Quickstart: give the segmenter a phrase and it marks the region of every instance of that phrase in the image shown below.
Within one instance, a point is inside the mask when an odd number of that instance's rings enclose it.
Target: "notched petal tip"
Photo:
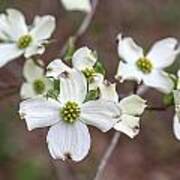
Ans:
[[[71,153],[69,152],[65,153],[64,154],[64,161],[67,160],[73,160],[72,157]]]
[[[63,71],[65,72],[60,73],[58,76],[59,79],[64,78],[62,79],[66,79],[70,78],[70,73],[67,71]]]

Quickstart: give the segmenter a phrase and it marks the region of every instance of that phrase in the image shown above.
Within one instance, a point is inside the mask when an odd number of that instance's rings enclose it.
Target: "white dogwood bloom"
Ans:
[[[31,56],[39,54],[43,54],[45,50],[44,44],[46,44],[48,39],[50,38],[55,28],[55,18],[52,16],[48,15],[40,17],[41,16],[36,16],[34,20],[34,23],[30,26],[26,25],[25,18],[23,14],[17,10],[13,9],[7,9],[5,14],[0,14],[0,67],[1,67],[10,61],[24,54],[24,57],[27,58],[31,57]]]
[[[36,64],[32,59],[28,59],[25,63],[23,70],[23,74],[25,81],[21,86],[20,95],[22,99],[31,98],[38,96],[42,96],[46,94],[49,89],[52,88],[52,82],[48,79],[45,77],[44,73],[44,69]],[[38,63],[43,65],[43,63],[40,59],[38,62]]]
[[[174,38],[167,38],[159,41],[154,44],[149,52],[145,55],[142,48],[136,44],[132,38],[128,37],[124,37],[123,38],[121,34],[119,35],[118,36],[118,53],[120,57],[123,61],[120,62],[116,76],[116,78],[120,80],[121,83],[125,80],[135,80],[139,83],[143,82],[145,85],[156,89],[164,93],[170,93],[172,90],[174,85],[172,81],[169,77],[168,75],[163,69],[169,66],[174,62],[176,57],[180,51],[180,49],[178,45],[178,41]]]
[[[139,116],[143,113],[145,108],[147,107],[146,103],[147,102],[137,95],[131,95],[125,98],[123,98],[119,103],[119,98],[117,93],[116,90],[116,84],[112,84],[109,82],[105,81],[100,87],[100,98],[106,100],[110,100],[118,104],[120,115],[121,113],[120,118],[116,124],[115,123],[114,129],[121,132],[125,134],[131,138],[133,138],[137,135],[138,135],[140,128],[140,118]]]
[[[19,111],[21,118],[25,119],[29,131],[38,128],[51,126],[48,133],[47,138],[48,147],[51,155],[55,159],[60,159],[64,160],[70,158],[75,161],[79,161],[83,159],[87,154],[89,150],[90,146],[90,135],[88,130],[87,125],[91,125],[97,127],[103,132],[110,130],[115,124],[119,117],[119,110],[117,106],[114,102],[110,101],[102,100],[97,100],[85,102],[85,100],[87,93],[87,82],[84,76],[80,71],[73,70],[70,72],[63,72],[60,76],[60,93],[57,100],[51,99],[40,99],[42,98],[31,99],[21,102]]]
[[[175,137],[179,140],[180,140],[180,71],[178,71],[178,75],[177,86],[177,90],[175,90],[173,91],[174,97],[175,107],[175,111],[176,111],[174,116],[173,123],[173,129]]]
[[[72,60],[72,67],[83,72],[89,83],[89,90],[92,90],[97,88],[103,81],[104,77],[101,73],[97,73],[94,68],[95,65],[97,61],[97,57],[94,55],[93,51],[86,47],[81,47],[83,48],[79,48],[73,55]],[[71,71],[71,68],[64,63],[60,59],[56,59],[49,64],[47,68],[47,77],[52,77],[56,79],[57,79],[60,74],[65,71]]]
[[[64,7],[66,9],[72,11],[70,10],[82,11],[87,12],[87,13],[91,11],[91,9],[92,9],[90,0],[61,0],[62,4]]]

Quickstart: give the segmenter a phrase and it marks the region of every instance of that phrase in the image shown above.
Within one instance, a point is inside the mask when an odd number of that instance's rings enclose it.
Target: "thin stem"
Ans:
[[[168,107],[147,107],[146,110],[149,111],[163,111],[167,110]]]
[[[84,34],[87,30],[91,23],[93,18],[96,11],[97,6],[99,2],[99,0],[93,0],[92,3],[92,8],[91,12],[88,13],[85,17],[83,21],[80,26],[74,34],[74,35],[71,36],[71,38],[73,38],[75,44],[77,40],[77,39],[83,36]],[[68,39],[64,46],[62,48],[60,52],[60,56],[63,56],[65,53],[68,47],[69,39]]]
[[[110,144],[105,152],[105,153],[102,158],[99,165],[95,176],[93,180],[101,180],[102,178],[103,173],[107,163],[109,160],[117,144],[120,137],[120,132],[118,132],[116,131],[113,136],[111,141]],[[148,89],[148,88],[144,86],[136,87],[136,83],[135,86],[133,90],[134,93],[139,95],[143,95]],[[135,91],[137,92],[134,92]]]
[[[120,136],[120,132],[115,132],[109,146],[105,152],[105,154],[104,154],[99,166],[98,165],[98,170],[97,170],[94,180],[100,180],[102,176],[102,175],[107,163],[111,156],[119,140]]]

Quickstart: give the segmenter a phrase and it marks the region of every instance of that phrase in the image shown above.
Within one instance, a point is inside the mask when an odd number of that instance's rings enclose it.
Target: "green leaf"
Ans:
[[[7,8],[8,2],[8,0],[0,0],[0,12],[5,12],[3,11]]]
[[[99,89],[95,90],[92,90],[88,92],[86,97],[86,101],[95,100],[99,97],[100,91],[99,93]]]
[[[57,90],[51,89],[47,92],[46,96],[47,98],[51,98],[57,100],[58,94],[59,96],[59,91]]]
[[[73,54],[74,54],[75,50],[75,38],[74,37],[70,37],[67,44],[67,49],[64,56],[64,61],[69,62],[67,63],[71,62]]]
[[[54,90],[58,91],[59,93],[60,91],[60,80],[56,80],[55,78],[54,83]]]
[[[98,61],[95,65],[94,70],[98,73],[105,75],[105,69],[103,65],[103,64]]]
[[[171,93],[169,94],[164,96],[163,98],[163,102],[166,106],[170,106],[174,104],[174,98],[173,93]]]

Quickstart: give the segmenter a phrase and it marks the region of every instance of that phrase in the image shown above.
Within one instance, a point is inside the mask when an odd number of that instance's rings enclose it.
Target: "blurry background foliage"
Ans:
[[[95,172],[96,167],[105,149],[108,145],[113,132],[113,130],[104,135],[94,128],[91,131],[93,142],[91,151],[87,159],[80,163],[64,163],[60,161],[53,161],[58,168],[58,172],[54,171],[45,141],[47,130],[37,130],[30,132],[27,131],[24,121],[20,120],[18,116],[18,103],[20,100],[16,87],[20,87],[22,80],[22,67],[24,62],[23,58],[12,62],[0,70],[0,172],[0,180],[56,180],[57,173],[62,180],[91,180]],[[100,0],[94,19],[86,34],[78,40],[77,47],[87,45],[97,51],[99,59],[102,60],[107,69],[107,76],[112,80],[117,68],[119,58],[117,54],[115,40],[118,33],[122,32],[126,35],[132,36],[140,45],[145,47],[146,51],[157,40],[169,36],[180,38],[180,0],[137,0]],[[172,132],[172,120],[174,113],[173,107],[164,112],[146,112],[143,117],[141,124],[142,129],[139,135],[135,140],[131,140],[127,137],[123,135],[110,161],[104,174],[104,180],[133,180],[180,180],[180,142],[176,141]],[[0,11],[4,12],[7,7],[16,8],[22,11],[25,15],[30,23],[35,15],[53,14],[57,19],[57,28],[53,38],[58,41],[50,45],[46,52],[42,57],[46,64],[55,58],[66,40],[76,29],[80,24],[85,14],[78,12],[66,12],[62,7],[59,0],[0,0]],[[162,95],[154,90],[150,90],[143,96],[149,100],[150,105],[162,106]],[[118,86],[122,93],[128,94],[132,90],[133,82],[126,82],[125,84]],[[176,72],[180,65],[179,57],[176,62],[172,67],[167,69],[171,72]],[[8,95],[4,99],[4,94]]]

